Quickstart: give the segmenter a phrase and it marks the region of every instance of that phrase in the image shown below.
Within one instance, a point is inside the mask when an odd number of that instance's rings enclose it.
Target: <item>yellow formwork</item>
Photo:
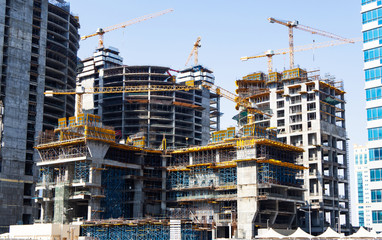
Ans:
[[[253,147],[256,145],[262,144],[264,145],[281,148],[288,151],[303,152],[304,152],[304,149],[302,148],[296,147],[291,145],[285,144],[281,142],[263,138],[259,139],[255,139],[253,138],[251,139],[242,139],[237,141],[236,143],[236,147],[239,149],[245,148],[248,147]]]

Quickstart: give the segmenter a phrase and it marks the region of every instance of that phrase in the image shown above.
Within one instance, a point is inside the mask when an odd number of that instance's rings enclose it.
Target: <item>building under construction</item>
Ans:
[[[82,114],[76,117],[60,119],[56,130],[41,133],[36,147],[41,157],[40,167],[40,179],[36,189],[37,200],[41,205],[40,223],[63,223],[77,221],[82,222],[82,236],[92,236],[101,239],[110,239],[120,235],[122,239],[131,239],[132,235],[139,239],[168,239],[169,234],[182,234],[183,239],[201,239],[237,237],[242,238],[251,238],[255,236],[257,227],[264,227],[268,224],[282,228],[293,227],[297,224],[297,206],[304,204],[302,180],[297,178],[305,168],[295,163],[304,150],[300,148],[277,141],[276,132],[251,123],[243,125],[238,130],[234,128],[213,132],[209,145],[175,149],[166,149],[164,140],[161,149],[138,147],[131,144],[117,143],[115,130],[102,124],[99,117],[91,114]]]
[[[207,89],[201,88],[187,91],[165,91],[155,92],[149,91],[145,92],[85,94],[83,107],[85,111],[99,115],[104,124],[114,127],[122,139],[139,140],[144,147],[158,148],[165,136],[168,148],[183,147],[190,145],[207,145],[211,131],[219,130],[220,120],[220,113],[219,108],[220,96],[211,92]],[[171,73],[178,72],[167,67],[155,66],[130,66],[122,65],[122,60],[117,49],[108,47],[97,49],[93,56],[82,61],[83,67],[78,75],[78,83],[83,87],[123,87],[128,86],[145,87],[153,85],[160,86],[169,86],[189,84],[201,85],[203,81],[214,83],[214,77],[211,71],[201,66],[185,69],[179,75],[179,80],[175,83],[175,77]]]
[[[301,176],[304,182],[306,204],[301,209],[299,216],[300,225],[306,232],[321,233],[329,226],[346,233],[350,231],[350,207],[348,181],[347,139],[345,125],[345,102],[342,82],[331,76],[320,77],[318,71],[308,72],[300,67],[279,73],[273,72],[266,74],[259,72],[247,75],[240,80],[236,81],[238,87],[237,92],[241,97],[249,97],[261,111],[272,114],[268,115],[256,114],[254,122],[262,126],[277,129],[279,140],[285,143],[303,148],[305,151],[297,162],[310,169]],[[242,111],[235,117],[242,125],[247,122],[247,111]]]

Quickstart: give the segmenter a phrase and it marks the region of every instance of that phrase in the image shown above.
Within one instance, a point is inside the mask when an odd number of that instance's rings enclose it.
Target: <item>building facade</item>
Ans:
[[[196,235],[191,229],[212,232],[212,239],[236,237],[251,240],[256,234],[256,228],[270,226],[280,228],[297,227],[297,206],[304,203],[303,196],[302,180],[297,178],[298,174],[306,168],[295,163],[296,159],[304,149],[280,142],[276,138],[276,132],[251,124],[244,125],[238,132],[233,128],[213,133],[212,141],[209,145],[174,149],[162,150],[137,147],[129,143],[119,143],[114,130],[102,124],[98,115],[83,114],[68,119],[60,119],[54,134],[48,131],[39,136],[37,148],[41,157],[40,168],[40,176],[36,189],[36,199],[41,205],[40,221],[44,223],[62,223],[75,222],[82,223],[82,235],[106,239],[124,236],[128,239],[135,238],[148,228],[157,233],[168,231],[168,222],[178,221],[179,228],[187,222],[191,232],[183,232],[182,235]],[[190,237],[189,239],[211,239]],[[135,219],[131,223],[125,219]],[[152,228],[152,223],[160,228]],[[142,230],[134,229],[141,225]]]
[[[356,215],[358,220],[358,224],[354,223],[356,225],[367,227],[371,227],[372,222],[371,217],[371,209],[370,202],[371,204],[370,191],[370,170],[368,164],[368,149],[366,146],[362,146],[354,145],[354,153],[353,151],[354,158],[355,174],[355,178],[356,182],[355,183],[357,187],[356,210]]]
[[[362,21],[363,44],[366,99],[367,122],[368,140],[367,144],[369,160],[367,164],[369,171],[368,175],[370,179],[369,185],[370,197],[369,204],[364,202],[363,206],[371,209],[371,223],[370,227],[377,231],[382,231],[382,205],[374,203],[381,202],[381,199],[372,194],[381,194],[380,186],[382,179],[380,176],[382,169],[382,164],[379,152],[382,151],[382,126],[382,85],[381,80],[382,62],[381,58],[382,54],[382,43],[380,39],[382,38],[382,29],[381,25],[382,13],[382,2],[379,0],[363,0],[361,8]],[[370,223],[367,219],[365,214],[365,224]],[[358,213],[361,210],[357,209]],[[377,198],[372,199],[373,196]]]
[[[202,88],[185,91],[157,91],[102,94],[84,94],[83,107],[85,111],[99,115],[104,123],[115,128],[122,139],[141,139],[144,147],[157,148],[161,146],[164,137],[167,142],[167,147],[171,148],[178,147],[185,147],[189,145],[206,145],[210,137],[210,131],[218,129],[220,116],[219,105],[219,95],[211,93],[208,89]],[[122,60],[117,49],[113,48],[98,49],[93,57],[82,60],[83,68],[78,75],[78,83],[83,87],[102,87],[135,86],[139,88],[144,88],[153,85],[166,86],[170,87],[188,84],[202,85],[203,81],[214,82],[212,71],[202,67],[187,69],[179,73],[181,81],[175,81],[175,76],[171,75],[172,69],[160,66],[128,66],[122,65]]]
[[[39,159],[34,150],[34,140],[42,130],[54,129],[58,118],[72,115],[74,111],[74,96],[47,98],[42,93],[47,89],[62,89],[75,87],[75,80],[76,58],[79,38],[78,31],[79,26],[78,19],[70,14],[69,4],[64,1],[30,0],[1,0],[0,5],[0,37],[0,66],[1,134],[0,191],[0,231],[7,231],[10,224],[22,223],[27,224],[33,222],[33,217],[37,215],[34,206],[33,195],[36,180],[34,162]]]
[[[344,91],[333,78],[329,76],[322,78],[315,72],[309,76],[306,70],[295,68],[281,73],[273,72],[268,74],[260,73],[250,74],[237,81],[239,95],[243,97],[249,97],[257,106],[259,110],[270,115],[258,114],[251,120],[265,127],[276,128],[278,132],[278,137],[282,142],[303,148],[305,151],[297,162],[310,169],[300,176],[304,181],[304,188],[308,190],[304,194],[305,204],[301,205],[299,218],[300,224],[306,232],[323,233],[328,226],[339,230],[341,225],[341,232],[349,232],[349,210],[348,169],[346,130],[345,125],[345,106]],[[241,112],[236,118],[240,124],[247,123],[247,112]]]

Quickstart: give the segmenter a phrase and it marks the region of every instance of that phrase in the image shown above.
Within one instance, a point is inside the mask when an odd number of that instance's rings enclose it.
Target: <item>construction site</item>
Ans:
[[[164,66],[142,65],[124,65],[118,49],[103,46],[103,34],[174,11],[170,9],[158,13],[141,17],[125,23],[98,30],[94,34],[83,36],[82,40],[95,36],[99,36],[99,45],[93,55],[82,60],[77,69],[76,89],[50,87],[45,89],[45,99],[76,99],[75,115],[61,114],[56,124],[50,121],[51,128],[45,128],[37,135],[34,148],[40,159],[35,164],[38,169],[38,180],[34,187],[35,193],[33,199],[39,215],[33,220],[36,231],[44,231],[53,239],[164,239],[201,240],[224,239],[253,239],[265,228],[288,230],[300,227],[311,234],[318,235],[333,227],[347,234],[351,233],[350,227],[347,140],[345,125],[345,93],[342,82],[329,75],[321,76],[318,70],[310,71],[294,65],[294,52],[307,50],[309,46],[293,49],[293,29],[296,28],[339,40],[334,46],[353,41],[293,22],[269,19],[273,23],[278,23],[289,28],[289,50],[266,51],[263,55],[242,58],[242,60],[268,57],[268,73],[253,72],[236,80],[236,94],[217,86],[212,70],[197,63],[201,37],[197,38],[183,70],[176,70]],[[221,129],[221,97],[233,102],[238,113],[233,117],[237,126]],[[272,57],[289,53],[290,68],[280,72],[272,70]],[[191,67],[187,65],[193,55],[195,61]],[[20,227],[13,227],[13,232],[22,232]],[[33,231],[25,225],[25,232]],[[329,47],[334,43],[317,46]]]

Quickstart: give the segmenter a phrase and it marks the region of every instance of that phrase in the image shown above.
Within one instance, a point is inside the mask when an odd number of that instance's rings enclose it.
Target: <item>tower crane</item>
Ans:
[[[83,97],[84,94],[102,94],[125,93],[151,92],[166,91],[186,91],[199,89],[203,87],[231,101],[236,103],[236,107],[237,111],[240,107],[246,108],[250,113],[257,113],[265,115],[270,117],[270,115],[259,110],[250,102],[249,98],[242,98],[235,94],[229,91],[215,85],[209,82],[203,81],[201,85],[159,85],[137,86],[129,86],[107,87],[93,87],[85,88],[78,85],[76,89],[60,90],[47,90],[43,93],[48,97],[52,97],[54,95],[76,95],[76,116],[82,113]]]
[[[185,85],[149,85],[147,86],[129,86],[107,87],[95,87],[85,88],[81,86],[77,86],[76,89],[60,90],[47,90],[43,93],[48,97],[52,97],[54,95],[76,95],[76,116],[82,113],[83,99],[83,94],[97,94],[120,93],[130,93],[147,92],[152,91],[150,92],[167,91],[180,91],[182,90],[187,91],[195,89],[199,89],[199,86]]]
[[[83,40],[90,38],[90,37],[99,36],[99,48],[103,48],[104,47],[103,43],[103,35],[106,33],[117,29],[124,28],[131,25],[147,20],[166,14],[175,10],[171,9],[168,9],[156,13],[143,16],[134,19],[118,24],[104,28],[98,28],[96,32],[92,34],[80,37],[82,41]]]
[[[275,55],[281,55],[289,53],[289,49],[281,49],[277,50],[268,50],[262,54],[248,57],[248,56],[243,57],[239,58],[243,61],[246,61],[250,59],[260,58],[264,57],[268,57],[268,72],[272,72],[272,57]],[[318,48],[322,48],[340,45],[349,43],[350,42],[341,41],[335,40],[337,41],[330,41],[311,44],[299,46],[294,49],[294,52],[298,52],[305,51]],[[351,38],[353,39],[348,39],[355,43],[356,42],[358,42],[362,40],[361,38]]]
[[[315,34],[331,38],[349,43],[354,43],[354,41],[328,32],[316,29],[306,26],[302,25],[297,21],[288,21],[280,20],[270,17],[272,18],[268,18],[269,23],[277,23],[285,26],[288,27],[289,31],[289,46],[290,64],[290,68],[292,69],[294,65],[294,57],[293,28],[295,28]]]
[[[194,56],[194,62],[195,66],[198,65],[198,48],[202,46],[200,44],[201,38],[202,37],[198,37],[195,43],[194,44],[193,49],[192,49],[190,54],[186,62],[185,66],[187,66],[188,63],[192,56],[193,54]]]

